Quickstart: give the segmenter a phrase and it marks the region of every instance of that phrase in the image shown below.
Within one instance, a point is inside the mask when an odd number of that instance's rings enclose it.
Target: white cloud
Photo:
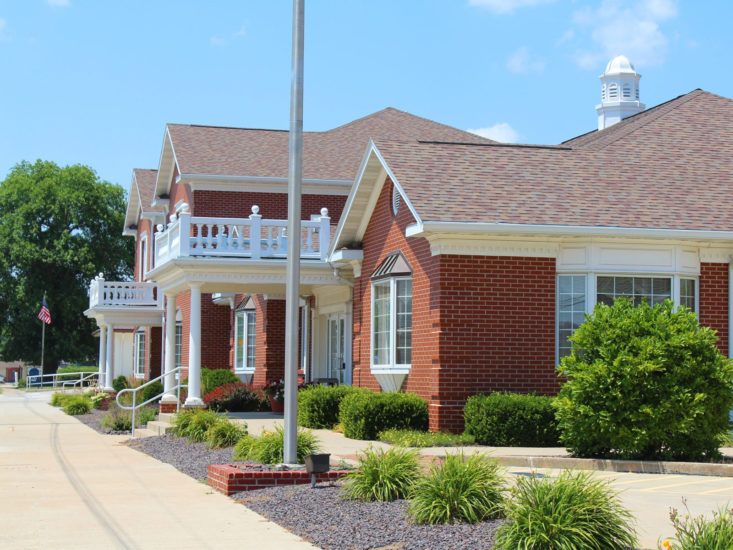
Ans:
[[[51,6],[52,7],[59,7],[64,8],[72,6],[70,0],[46,0],[47,5]]]
[[[467,129],[468,132],[496,141],[504,143],[517,143],[519,140],[519,133],[509,124],[505,122],[501,122],[489,127],[473,129]]]
[[[661,22],[675,17],[677,13],[675,0],[643,0],[639,2],[616,0],[604,0],[597,9],[586,8],[576,11],[573,15],[573,21],[578,28],[578,34],[584,37],[589,36],[593,44],[592,48],[582,48],[577,51],[575,57],[576,62],[581,68],[598,70],[611,58],[620,54],[626,55],[633,63],[642,66],[660,65],[665,61],[669,39],[660,26]]]
[[[225,40],[222,36],[216,35],[210,37],[210,44],[213,46],[222,46],[225,44]]]
[[[517,8],[528,7],[554,2],[556,0],[469,0],[469,5],[484,8],[499,14],[508,14],[513,13]]]
[[[219,34],[211,36],[209,40],[211,45],[217,47],[223,46],[233,40],[241,39],[247,36],[246,26],[242,24],[238,30],[229,34]]]
[[[545,67],[545,63],[542,59],[533,57],[530,53],[528,47],[521,47],[509,56],[506,63],[506,66],[509,71],[515,74],[520,74],[539,73],[543,71]]]
[[[0,41],[5,41],[9,40],[9,39],[6,33],[7,25],[6,19],[0,18]]]

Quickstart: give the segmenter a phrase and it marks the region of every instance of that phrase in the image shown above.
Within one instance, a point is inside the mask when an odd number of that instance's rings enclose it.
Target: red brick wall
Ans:
[[[699,282],[699,316],[701,324],[708,326],[716,331],[718,336],[718,347],[723,354],[727,356],[729,348],[728,335],[728,264],[720,263],[701,263],[701,270]]]
[[[493,391],[533,392],[551,394],[559,389],[555,368],[555,259],[537,258],[464,256],[440,255],[440,371],[436,391],[440,403],[433,406],[437,409],[437,422],[431,422],[432,428],[455,431],[463,428],[463,406],[468,395]]]
[[[261,295],[255,295],[254,299],[256,306],[256,347],[255,370],[253,381],[254,387],[261,387],[274,380],[281,380],[284,375],[285,327],[285,300],[266,299]]]
[[[227,305],[218,305],[213,302],[211,294],[202,293],[201,300],[201,367],[211,369],[230,369],[231,312],[231,308]]]
[[[391,205],[391,181],[387,180],[381,193],[363,239],[364,259],[362,265],[362,276],[355,280],[353,308],[353,385],[379,389],[379,384],[370,372],[371,288],[371,275],[386,256],[399,250],[413,268],[413,343],[411,370],[402,390],[416,393],[431,403],[436,402],[439,398],[436,393],[439,364],[438,340],[439,336],[438,313],[439,294],[438,259],[430,254],[429,244],[424,238],[405,238],[405,228],[415,220],[407,207],[403,204],[397,216],[393,216]]]
[[[260,209],[259,213],[265,219],[287,219],[287,194],[281,193],[241,192],[231,191],[194,191],[195,210],[193,215],[200,216],[209,216],[245,218],[249,216],[253,205],[258,205]],[[320,195],[312,195],[304,194],[302,198],[301,211],[301,219],[310,219],[310,215],[320,215],[321,208],[327,207],[333,224],[338,223],[346,198],[342,196]]]

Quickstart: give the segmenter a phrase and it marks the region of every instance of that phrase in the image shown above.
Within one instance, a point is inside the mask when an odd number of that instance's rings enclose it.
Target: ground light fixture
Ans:
[[[305,467],[306,471],[311,477],[311,487],[316,488],[316,481],[317,477],[316,474],[322,473],[326,473],[330,471],[330,453],[324,453],[322,454],[310,454],[305,456]]]

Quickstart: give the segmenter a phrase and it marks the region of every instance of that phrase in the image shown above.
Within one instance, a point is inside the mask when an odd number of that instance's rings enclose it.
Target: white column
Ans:
[[[161,400],[162,403],[176,402],[176,397],[172,389],[175,385],[175,375],[171,372],[176,368],[175,357],[176,315],[176,294],[166,294],[165,333],[164,372],[166,375],[163,380],[164,384],[164,394]]]
[[[99,362],[98,387],[105,387],[106,354],[106,341],[107,329],[106,325],[100,323],[99,328],[100,333],[99,354]]]
[[[188,377],[188,396],[185,403],[185,407],[202,407],[204,404],[201,398],[201,284],[192,284],[190,287],[190,311],[189,334],[189,354]]]
[[[114,327],[111,325],[107,325],[106,344],[106,354],[105,358],[106,368],[106,381],[104,387],[105,390],[112,391],[113,389],[112,383],[114,376],[114,357],[113,353],[114,331]]]

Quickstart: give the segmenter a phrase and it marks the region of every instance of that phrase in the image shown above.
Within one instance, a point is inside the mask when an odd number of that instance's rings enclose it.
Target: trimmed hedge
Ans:
[[[330,386],[317,385],[305,388],[298,392],[298,425],[313,429],[330,429],[339,423],[339,411],[342,400],[348,395],[360,392],[369,392],[369,390],[344,385]]]
[[[343,426],[344,434],[347,438],[366,440],[375,440],[380,432],[390,429],[408,429],[426,431],[428,427],[428,407],[426,402],[417,395],[409,393],[376,393],[359,391],[348,395],[341,400],[339,419]]]
[[[465,432],[475,437],[476,442],[483,445],[500,446],[550,447],[559,446],[559,432],[553,405],[554,398],[529,394],[497,393],[486,395],[476,395],[469,398],[464,408]]]
[[[225,384],[204,395],[203,400],[209,409],[220,412],[244,412],[257,411],[260,409],[261,399],[255,391],[249,386],[239,381]]]
[[[58,367],[56,374],[61,376],[56,377],[60,381],[79,380],[79,374],[69,375],[69,373],[95,373],[99,371],[98,366],[88,366],[68,365],[70,366]]]

